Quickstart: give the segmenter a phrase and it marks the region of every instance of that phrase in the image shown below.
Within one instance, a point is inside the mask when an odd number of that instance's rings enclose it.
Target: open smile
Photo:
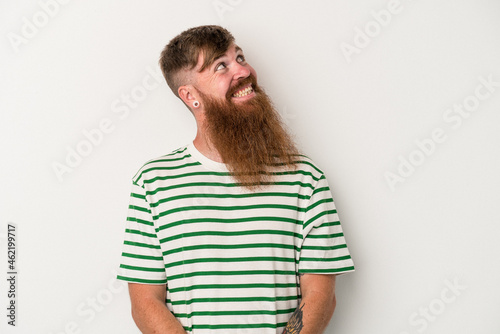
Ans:
[[[249,85],[235,92],[232,96],[238,98],[247,96],[252,94],[254,91],[251,84],[249,84]]]

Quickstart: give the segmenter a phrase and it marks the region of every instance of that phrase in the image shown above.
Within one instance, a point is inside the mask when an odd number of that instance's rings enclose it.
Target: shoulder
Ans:
[[[150,179],[160,171],[174,170],[178,168],[187,163],[187,160],[191,157],[187,150],[187,145],[175,150],[165,155],[152,159],[151,159],[142,165],[135,174],[132,179],[133,182],[139,185],[143,184],[145,180]]]
[[[308,156],[304,154],[300,154],[295,156],[295,160],[297,169],[306,172],[311,173],[314,177],[318,179],[320,178],[324,178],[324,173],[322,169]]]

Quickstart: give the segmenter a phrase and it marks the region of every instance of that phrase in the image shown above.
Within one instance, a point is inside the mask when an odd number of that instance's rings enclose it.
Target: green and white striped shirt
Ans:
[[[237,185],[224,164],[209,160],[191,144],[165,156],[149,161],[134,176],[121,263],[118,278],[129,282],[167,285],[166,305],[189,333],[281,333],[288,320],[300,303],[299,273],[339,274],[354,270],[328,184],[323,173],[308,157],[298,156],[297,169],[273,169],[274,178],[272,184],[253,191]]]

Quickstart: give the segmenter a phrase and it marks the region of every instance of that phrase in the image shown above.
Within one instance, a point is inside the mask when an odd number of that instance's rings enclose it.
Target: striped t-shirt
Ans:
[[[167,285],[166,305],[189,333],[280,333],[300,302],[299,273],[339,274],[354,270],[328,184],[322,171],[307,157],[297,156],[297,168],[274,170],[272,184],[253,190],[237,185],[225,165],[208,159],[191,144],[169,154],[148,162],[134,175],[119,275],[118,278],[129,282]]]

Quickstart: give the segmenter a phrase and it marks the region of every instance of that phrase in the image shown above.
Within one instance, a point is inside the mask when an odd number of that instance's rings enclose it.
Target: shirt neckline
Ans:
[[[220,162],[215,161],[207,157],[200,152],[199,151],[195,146],[193,142],[191,142],[187,147],[188,151],[191,156],[205,167],[211,170],[223,172],[228,172],[228,170],[225,164]]]

